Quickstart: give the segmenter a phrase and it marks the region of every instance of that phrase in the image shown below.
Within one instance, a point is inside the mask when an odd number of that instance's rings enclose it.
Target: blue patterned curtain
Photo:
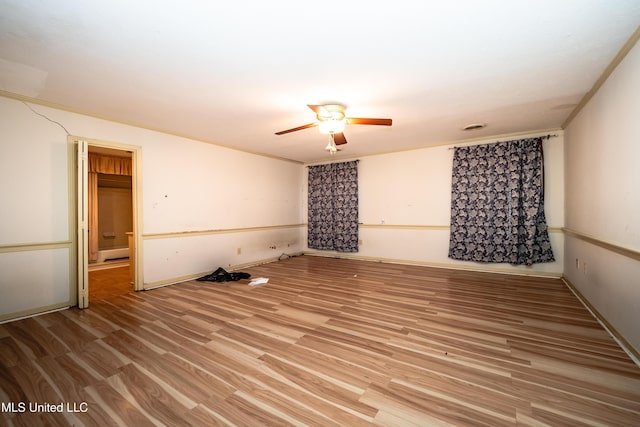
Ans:
[[[343,252],[358,252],[358,186],[357,161],[334,163],[309,167],[308,192],[308,247],[313,249],[328,250]]]
[[[546,136],[488,144],[455,148],[452,181],[451,226],[449,257],[460,260],[531,265],[537,263],[554,261],[544,213],[544,194],[542,141]]]

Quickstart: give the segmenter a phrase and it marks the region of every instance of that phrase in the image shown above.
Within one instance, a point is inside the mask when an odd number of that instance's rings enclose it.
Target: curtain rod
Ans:
[[[331,161],[324,163],[320,163],[308,165],[306,165],[307,168],[315,166],[319,166],[329,164],[338,164],[343,163],[354,162],[359,163],[360,160],[358,159],[354,159],[356,160],[351,160],[337,161],[331,162]]]
[[[549,139],[553,137],[558,137],[558,135],[556,134],[549,134],[542,136],[538,136],[527,138],[522,138],[525,139],[536,138]],[[487,143],[485,144],[490,144],[500,142],[508,141],[512,141],[514,139],[511,139],[507,140],[498,140],[493,142]],[[454,147],[449,147],[448,150],[451,150],[457,148],[464,147],[466,146],[452,146]],[[481,143],[479,144],[475,144],[465,145],[467,146],[482,145],[485,143]]]

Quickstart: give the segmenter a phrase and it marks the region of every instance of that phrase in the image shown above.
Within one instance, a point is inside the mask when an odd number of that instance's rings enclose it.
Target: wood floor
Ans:
[[[342,425],[429,426],[433,425],[538,426],[582,425],[640,426],[640,371],[559,280],[497,275],[306,256],[246,269],[254,277],[269,277],[268,284],[250,288],[248,281],[217,283],[191,281],[154,290],[91,300],[89,310],[71,309],[0,325],[0,397],[4,408],[0,423],[19,426],[58,425],[112,426],[313,425]],[[63,412],[30,412],[31,405],[62,405]]]
[[[124,295],[134,290],[130,275],[128,263],[125,265],[112,268],[104,268],[89,271],[89,301],[95,301],[113,296]]]

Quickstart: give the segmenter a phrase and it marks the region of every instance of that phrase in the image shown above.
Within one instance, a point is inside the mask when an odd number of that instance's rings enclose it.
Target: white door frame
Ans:
[[[77,207],[76,214],[77,232],[76,236],[77,242],[77,302],[78,308],[83,309],[88,307],[88,287],[89,283],[88,278],[88,180],[88,142],[80,139],[76,144],[76,178],[77,188],[76,203]]]
[[[67,142],[73,146],[73,158],[69,160],[76,165],[74,169],[76,177],[75,208],[70,210],[77,225],[77,232],[72,234],[75,238],[73,244],[76,254],[77,274],[74,275],[77,282],[77,304],[79,308],[87,308],[89,303],[88,292],[89,288],[88,273],[88,244],[87,213],[88,204],[87,200],[88,192],[87,184],[88,180],[88,146],[94,146],[130,152],[132,156],[132,198],[133,220],[134,262],[134,290],[138,291],[143,290],[143,272],[141,267],[142,253],[142,240],[141,236],[142,224],[142,212],[141,205],[142,201],[141,158],[141,147],[70,136]]]

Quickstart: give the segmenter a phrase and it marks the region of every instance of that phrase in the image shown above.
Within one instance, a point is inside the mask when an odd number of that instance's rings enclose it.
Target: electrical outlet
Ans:
[[[578,258],[576,258],[575,263],[576,269],[578,269],[579,271],[580,267],[580,263]]]
[[[242,250],[239,246],[237,249],[237,255],[241,255],[242,251]]]

